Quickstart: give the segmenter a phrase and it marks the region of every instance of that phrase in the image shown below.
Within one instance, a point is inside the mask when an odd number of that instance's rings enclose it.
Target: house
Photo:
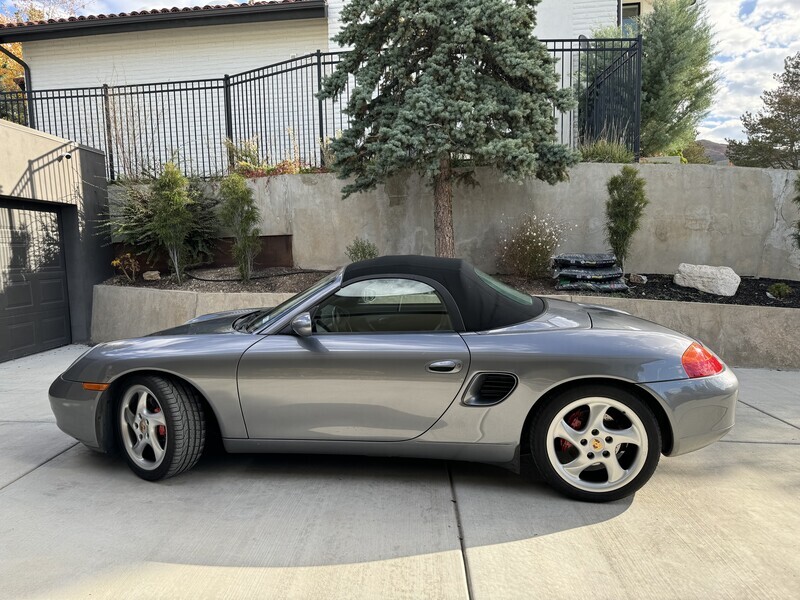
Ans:
[[[112,250],[99,223],[107,204],[105,171],[103,154],[70,141],[2,120],[0,124],[0,362],[75,342],[87,342],[90,337],[93,286],[111,275]]]
[[[328,40],[340,29],[339,16],[346,0],[270,0],[259,2],[218,6],[203,6],[77,17],[30,23],[10,23],[0,26],[0,43],[22,42],[24,58],[30,69],[33,89],[43,90],[212,78],[249,70],[316,51],[336,51],[336,45]],[[618,24],[624,8],[618,0],[543,0],[538,9],[537,35],[544,39],[575,39],[582,35],[588,36],[598,27]]]
[[[83,16],[39,22],[0,24],[0,42],[22,42],[26,73],[25,93],[0,93],[0,116],[107,152],[109,178],[146,174],[176,156],[185,172],[200,176],[220,175],[228,166],[225,138],[239,143],[256,138],[261,156],[275,163],[289,158],[317,166],[324,161],[321,145],[348,125],[341,109],[347,98],[321,102],[314,96],[323,76],[336,68],[341,50],[331,39],[341,29],[340,14],[347,0],[271,0],[246,4],[165,9],[105,15]],[[571,113],[556,116],[561,143],[577,146],[590,118],[592,131],[625,131],[634,152],[638,138],[637,64],[642,50],[635,43],[619,41],[598,48],[587,40],[596,29],[622,23],[624,7],[620,0],[544,0],[539,6],[536,33],[556,58],[562,87],[582,86],[592,97]],[[597,78],[599,61],[610,68],[595,86],[587,77]]]
[[[655,0],[641,0],[633,2],[625,1],[621,4],[621,10],[620,14],[622,30],[625,35],[637,35],[639,30],[638,19],[643,16],[652,11]]]

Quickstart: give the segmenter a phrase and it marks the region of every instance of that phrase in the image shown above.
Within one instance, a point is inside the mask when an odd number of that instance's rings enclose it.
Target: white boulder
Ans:
[[[161,279],[161,277],[159,271],[145,271],[142,276],[144,280],[149,281],[156,281]]]
[[[674,277],[674,283],[679,286],[693,288],[708,293],[723,296],[734,296],[741,281],[740,277],[729,267],[720,267],[682,263]]]

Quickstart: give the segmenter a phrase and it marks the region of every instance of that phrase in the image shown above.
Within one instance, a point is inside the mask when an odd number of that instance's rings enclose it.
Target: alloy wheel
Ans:
[[[619,489],[634,479],[644,467],[648,453],[648,436],[642,420],[623,403],[615,399],[603,397],[589,397],[576,400],[568,404],[558,412],[549,425],[547,436],[547,456],[555,472],[571,486],[589,492],[606,492]]]
[[[121,401],[119,411],[120,430],[123,444],[128,455],[140,468],[147,470],[153,470],[158,468],[164,459],[168,442],[168,428],[163,409],[159,401],[150,389],[142,385],[134,385],[127,390]]]

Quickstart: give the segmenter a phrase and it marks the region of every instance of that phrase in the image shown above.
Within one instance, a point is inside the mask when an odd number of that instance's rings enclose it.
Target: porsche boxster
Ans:
[[[701,448],[723,437],[733,426],[738,384],[735,374],[704,344],[677,332],[617,310],[523,294],[461,260],[414,256],[394,256],[353,263],[331,274],[277,307],[211,314],[145,337],[97,344],[75,361],[52,385],[48,394],[59,428],[91,448],[104,452],[120,450],[133,472],[149,481],[182,474],[198,461],[209,436],[218,436],[228,452],[325,453],[417,457],[492,463],[519,471],[521,456],[529,453],[542,478],[562,493],[581,500],[608,501],[631,495],[652,476],[661,455],[676,456]]]

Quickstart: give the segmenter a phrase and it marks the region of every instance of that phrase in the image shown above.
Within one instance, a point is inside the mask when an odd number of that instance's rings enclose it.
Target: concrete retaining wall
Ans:
[[[647,273],[674,273],[681,262],[731,266],[738,274],[783,279],[800,279],[800,251],[793,245],[791,224],[800,217],[797,206],[793,203],[795,171],[692,165],[640,165],[650,201],[635,239],[626,270]],[[262,235],[292,234],[295,265],[305,268],[333,268],[346,263],[345,248],[356,236],[364,236],[377,244],[382,253],[432,254],[434,250],[432,193],[423,180],[413,174],[395,178],[373,191],[341,200],[342,181],[330,174],[264,178],[251,181],[262,216]],[[566,252],[594,252],[607,250],[604,228],[607,179],[620,171],[620,165],[580,164],[570,171],[570,181],[553,186],[533,179],[520,184],[501,181],[497,173],[488,169],[478,170],[479,187],[455,187],[454,222],[458,254],[491,273],[495,271],[498,242],[502,234],[525,212],[548,215],[571,226],[560,249]],[[116,197],[122,190],[112,185],[111,194]]]
[[[587,296],[555,296],[562,299],[617,308],[685,333],[707,345],[733,366],[763,368],[800,369],[800,346],[796,342],[796,333],[800,328],[800,309],[675,302]],[[97,285],[94,292],[94,308],[92,324],[92,340],[98,342],[141,336],[181,324],[194,317],[213,312],[243,308],[274,306],[289,298],[293,294],[247,293],[235,294],[190,292],[118,286]]]
[[[182,324],[191,319],[201,315],[229,310],[276,306],[295,294],[277,293],[208,293],[121,286],[95,285],[94,290],[94,307],[92,315],[92,341],[96,343],[114,340],[138,337]]]

